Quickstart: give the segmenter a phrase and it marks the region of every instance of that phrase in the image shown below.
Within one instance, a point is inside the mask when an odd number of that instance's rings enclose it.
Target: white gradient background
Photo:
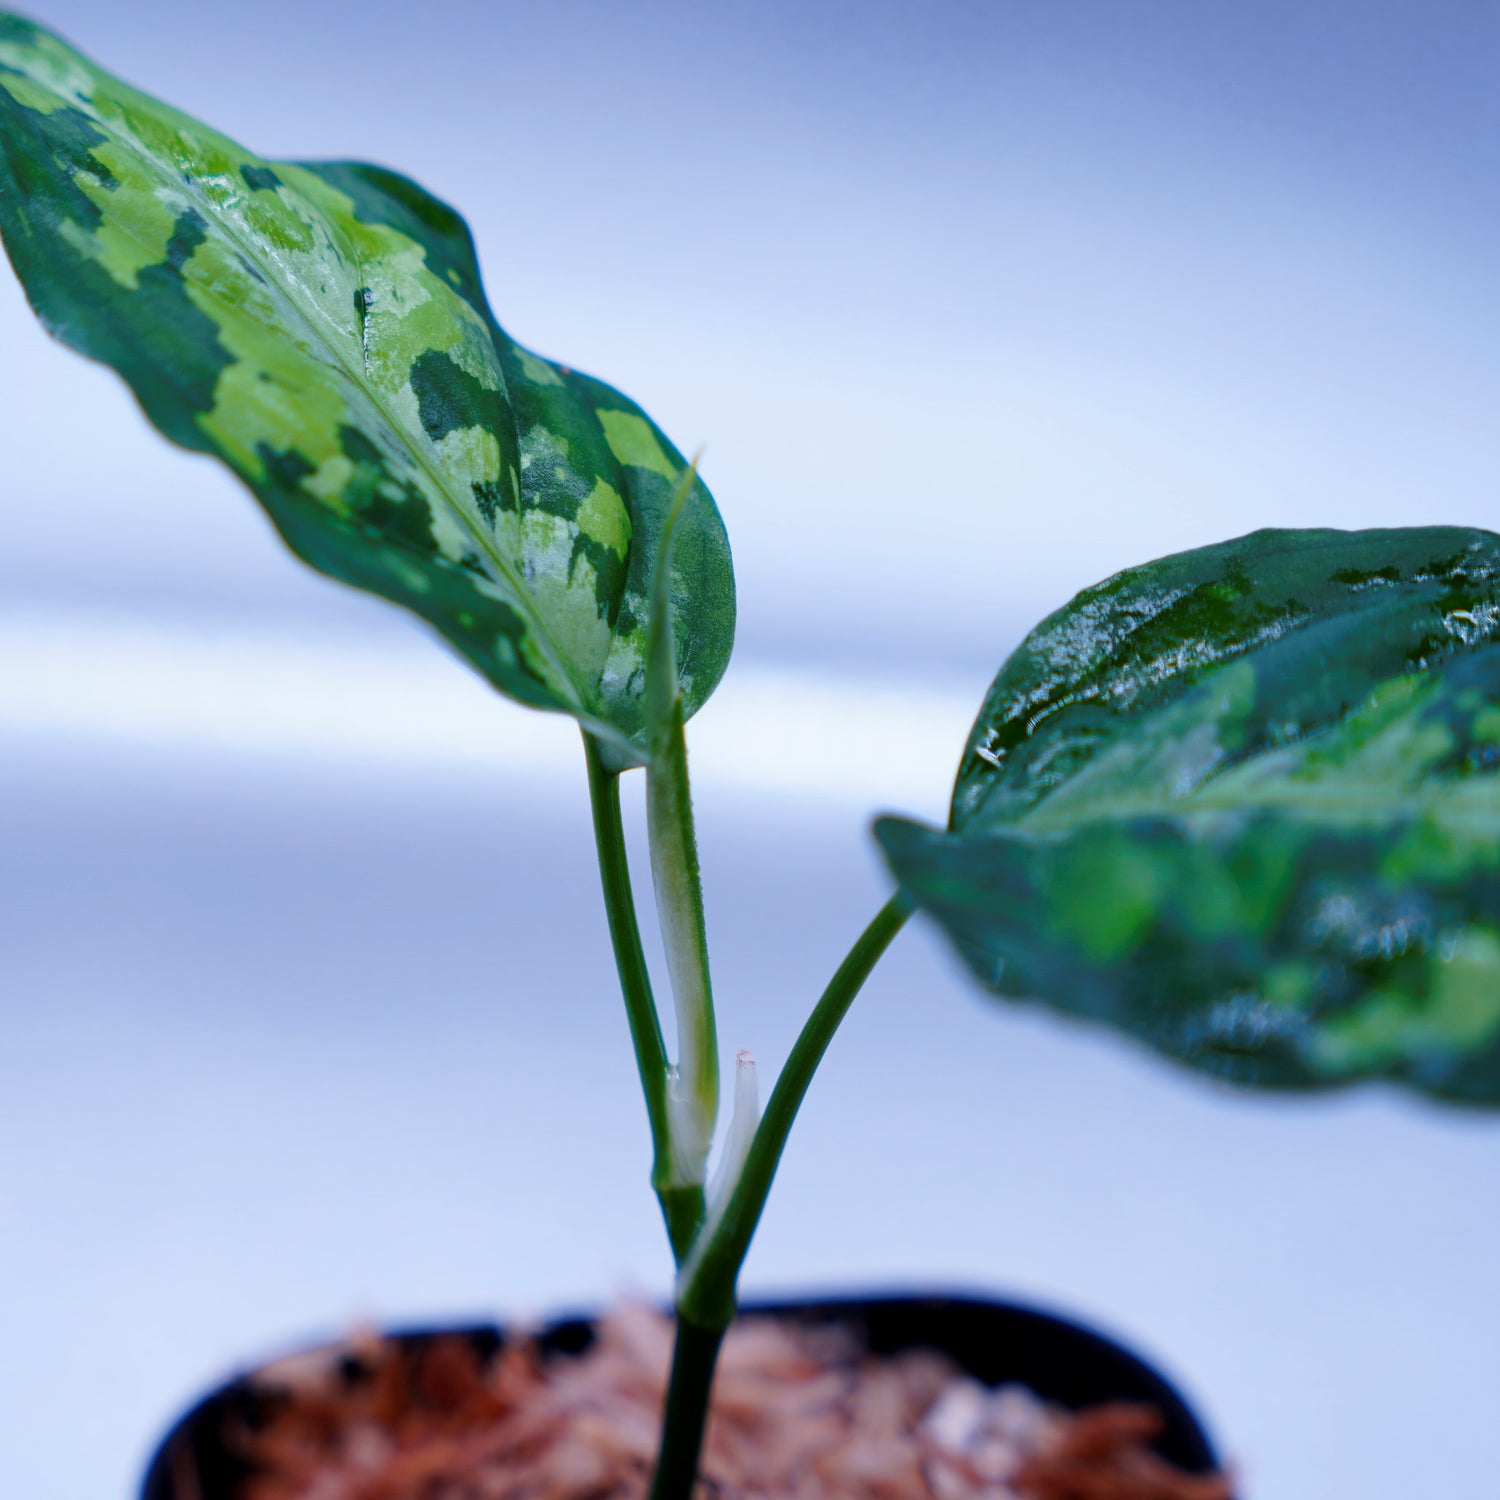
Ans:
[[[1129,563],[1261,526],[1496,521],[1498,12],[1491,4],[1144,3],[834,4],[179,3],[38,2],[33,12],[133,80],[275,155],[366,157],[404,169],[463,208],[476,230],[495,308],[516,336],[630,391],[704,464],[735,543],[743,622],[735,668],[693,739],[726,1040],[778,1063],[808,1002],[883,889],[862,823],[876,805],[938,816],[967,718],[1004,651],[1075,589]],[[229,479],[157,440],[111,378],[47,342],[6,274],[0,298],[0,1494],[31,1500],[126,1500],[154,1434],[188,1396],[242,1360],[348,1323],[524,1313],[666,1286],[665,1252],[644,1181],[646,1137],[599,915],[576,744],[568,727],[501,704],[402,618],[297,569]],[[1378,1092],[1303,1102],[1228,1095],[1085,1032],[986,1005],[927,931],[907,933],[840,1036],[796,1135],[747,1272],[747,1289],[957,1283],[1022,1294],[1096,1318],[1159,1358],[1200,1404],[1254,1497],[1491,1500],[1500,1466],[1500,1309],[1493,1291],[1500,1125]]]

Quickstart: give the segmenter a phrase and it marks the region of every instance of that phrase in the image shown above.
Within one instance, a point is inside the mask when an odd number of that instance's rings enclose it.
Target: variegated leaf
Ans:
[[[977,975],[998,992],[1111,1024],[1196,1067],[1239,1082],[1304,1088],[1384,1075],[1448,1098],[1500,1104],[1500,538],[1483,531],[1434,528],[1399,531],[1267,531],[1127,571],[1084,593],[1037,628],[1000,671],[973,729],[957,780],[948,832],[885,819],[877,832],[902,887],[945,928]]]
[[[408,607],[432,624],[500,690],[529,705],[572,713],[612,746],[617,762],[640,759],[647,600],[661,528],[684,460],[646,416],[616,390],[518,347],[498,326],[485,302],[472,243],[460,217],[407,179],[369,165],[266,162],[224,136],[112,78],[44,29],[0,11],[0,233],[34,308],[59,339],[121,373],[153,423],[178,445],[219,456],[249,485],[293,550],[320,571]],[[700,707],[724,672],[733,638],[734,596],[727,537],[706,488],[694,483],[673,550],[673,614],[686,710]]]

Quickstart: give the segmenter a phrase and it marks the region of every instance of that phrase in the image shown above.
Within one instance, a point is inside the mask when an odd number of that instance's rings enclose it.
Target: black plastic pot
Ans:
[[[1117,1343],[1066,1319],[1017,1305],[960,1295],[868,1297],[746,1304],[744,1313],[777,1315],[808,1324],[837,1324],[855,1329],[872,1353],[888,1353],[919,1347],[940,1349],[976,1379],[991,1384],[1019,1380],[1045,1399],[1073,1409],[1114,1400],[1151,1403],[1165,1423],[1156,1450],[1184,1470],[1209,1473],[1220,1465],[1206,1433],[1180,1395],[1160,1374]],[[243,1376],[214,1392],[189,1411],[164,1438],[148,1468],[140,1500],[231,1500],[245,1469],[219,1442],[227,1417],[255,1421],[257,1403],[263,1400]],[[553,1323],[541,1337],[544,1347],[561,1354],[582,1352],[592,1339],[592,1323],[587,1318],[569,1318]],[[492,1358],[504,1342],[504,1330],[491,1326],[461,1330],[482,1358]],[[395,1335],[412,1356],[443,1330],[423,1330]],[[191,1490],[177,1475],[194,1475]]]

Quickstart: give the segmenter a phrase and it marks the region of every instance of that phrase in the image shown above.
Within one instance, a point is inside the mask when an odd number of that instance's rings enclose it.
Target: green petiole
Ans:
[[[679,1172],[669,1089],[671,1074],[639,931],[622,824],[619,787],[620,773],[606,768],[598,742],[585,732],[584,741],[596,845],[605,907],[619,979],[649,1119],[653,1145],[652,1185],[660,1204],[673,1252],[679,1265],[685,1257],[704,1216],[703,1182],[685,1180]]]
[[[719,1109],[719,1064],[701,880],[684,733],[685,709],[678,673],[671,603],[672,548],[686,500],[697,481],[696,459],[682,472],[666,516],[651,585],[643,700],[647,746],[647,824],[654,891],[676,1011],[678,1046],[677,1070],[669,1078],[669,1105],[677,1178],[702,1185]]]

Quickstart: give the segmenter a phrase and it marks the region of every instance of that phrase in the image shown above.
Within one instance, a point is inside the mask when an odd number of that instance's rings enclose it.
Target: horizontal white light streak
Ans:
[[[564,716],[527,711],[501,699],[437,645],[385,633],[375,644],[336,634],[296,635],[286,626],[47,605],[0,607],[0,734],[123,743],[175,753],[248,753],[394,768],[582,776],[575,728]],[[710,785],[943,815],[954,769],[977,704],[953,691],[747,663],[734,663],[723,685],[689,730],[695,780]]]

